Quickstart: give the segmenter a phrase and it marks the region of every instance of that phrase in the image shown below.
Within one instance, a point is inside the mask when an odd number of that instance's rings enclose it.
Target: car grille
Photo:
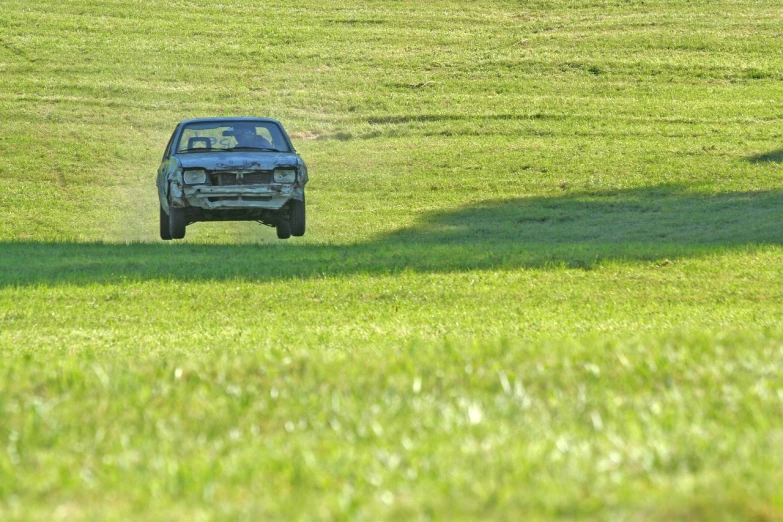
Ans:
[[[209,174],[211,184],[214,186],[229,186],[242,185],[265,184],[273,183],[273,172],[234,173],[230,172],[220,172]]]

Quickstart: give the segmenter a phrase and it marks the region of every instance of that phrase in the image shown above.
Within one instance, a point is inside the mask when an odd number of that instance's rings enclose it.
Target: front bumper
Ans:
[[[293,185],[271,184],[267,185],[239,186],[222,186],[200,185],[186,186],[182,188],[183,199],[191,206],[206,209],[221,209],[254,208],[276,210],[280,209],[290,200],[296,196],[297,192],[301,192],[301,188],[297,191]]]

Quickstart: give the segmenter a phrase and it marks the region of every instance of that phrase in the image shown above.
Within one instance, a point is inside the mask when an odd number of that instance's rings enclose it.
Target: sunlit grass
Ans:
[[[5,1],[0,18],[0,324],[0,520],[777,520],[783,518],[783,343],[781,113],[780,7],[773,2],[424,2],[258,4],[240,1],[206,4]],[[198,223],[176,245],[158,241],[154,174],[171,129],[182,118],[215,115],[260,115],[281,119],[310,167],[307,236],[283,242],[258,224]]]

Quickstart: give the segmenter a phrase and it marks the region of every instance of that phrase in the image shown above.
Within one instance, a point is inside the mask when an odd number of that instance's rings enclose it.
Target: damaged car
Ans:
[[[157,176],[157,185],[160,204],[160,236],[162,240],[183,239],[188,225],[203,221],[255,221],[275,228],[279,239],[305,235],[305,186],[308,180],[307,167],[294,148],[282,125],[275,119],[242,117],[244,118],[203,118],[186,120],[177,125],[166,147]]]

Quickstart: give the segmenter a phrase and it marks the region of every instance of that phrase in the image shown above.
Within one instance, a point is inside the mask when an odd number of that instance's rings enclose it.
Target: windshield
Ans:
[[[176,153],[191,153],[228,150],[252,150],[286,152],[291,152],[280,126],[273,122],[253,121],[227,121],[196,122],[187,124],[180,135]]]

